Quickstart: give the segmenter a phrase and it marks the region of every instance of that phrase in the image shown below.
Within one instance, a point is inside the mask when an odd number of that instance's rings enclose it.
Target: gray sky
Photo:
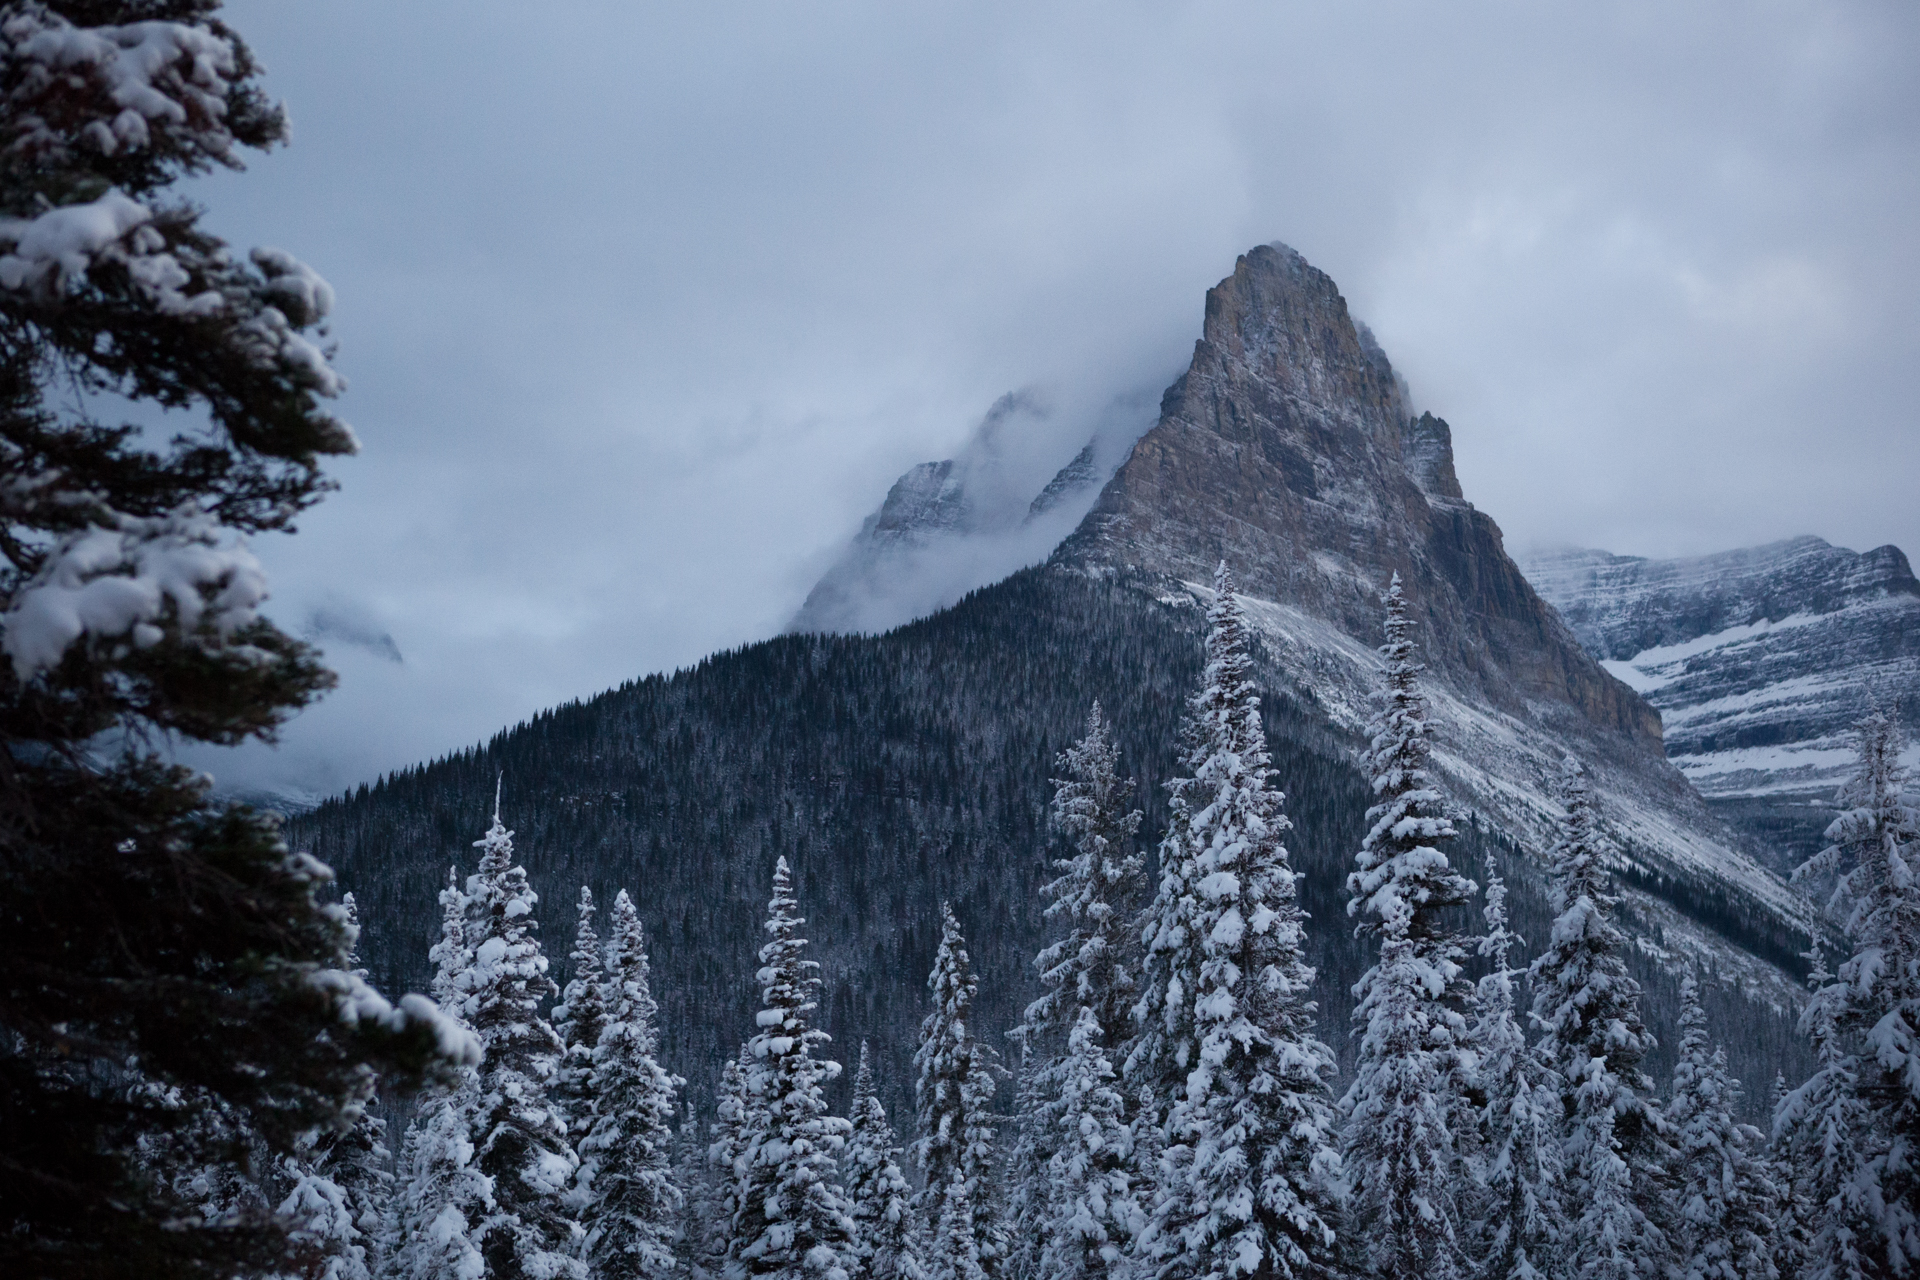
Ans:
[[[1859,550],[1890,541],[1920,552],[1920,214],[1920,10],[1910,3],[1243,3],[708,4],[496,3],[492,0],[243,0],[228,7],[293,113],[293,146],[198,187],[222,235],[293,251],[335,284],[345,414],[366,445],[297,537],[262,541],[284,625],[323,624],[343,688],[292,726],[280,751],[205,758],[231,784],[337,787],[470,743],[540,708],[776,632],[841,545],[908,464],[952,455],[999,393],[1032,385],[1052,397],[1061,434],[1028,450],[1050,468],[1073,454],[1075,425],[1114,397],[1170,381],[1199,332],[1203,294],[1250,245],[1282,239],[1333,276],[1427,407],[1452,422],[1463,488],[1520,546],[1565,542],[1652,555],[1712,551],[1810,532]]]

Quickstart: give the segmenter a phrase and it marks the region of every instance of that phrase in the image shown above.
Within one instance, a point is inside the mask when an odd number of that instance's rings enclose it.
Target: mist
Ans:
[[[256,48],[294,119],[293,145],[197,185],[212,230],[297,253],[333,283],[346,416],[366,445],[296,536],[260,539],[280,624],[320,642],[342,682],[269,748],[193,754],[229,787],[320,793],[468,745],[543,708],[780,631],[904,470],[961,450],[986,407],[1011,388],[1071,388],[1075,403],[1102,404],[1176,375],[1199,335],[1203,294],[1254,244],[1284,240],[1333,277],[1409,382],[1415,402],[1452,424],[1462,487],[1518,547],[1551,542],[1657,556],[1710,551],[1812,533],[1849,547],[1920,546],[1920,441],[1911,406],[1920,401],[1920,12],[1902,3],[1628,4],[1552,11],[1518,3],[972,5],[947,12],[837,3],[659,11],[591,1],[531,12],[488,0],[289,5],[243,0],[226,17]],[[1016,539],[927,572],[940,591],[1042,553]]]

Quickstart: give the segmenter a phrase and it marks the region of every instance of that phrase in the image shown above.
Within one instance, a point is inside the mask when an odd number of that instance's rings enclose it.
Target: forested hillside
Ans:
[[[289,822],[292,843],[331,864],[361,904],[366,962],[385,989],[420,989],[439,924],[434,902],[451,862],[467,875],[501,776],[505,814],[539,894],[548,954],[563,954],[579,884],[607,901],[622,886],[632,890],[650,935],[665,1059],[702,1097],[753,1026],[755,960],[767,878],[776,856],[788,857],[816,958],[824,962],[823,1021],[846,1058],[869,1038],[888,1109],[905,1106],[909,1052],[927,1001],[923,985],[939,939],[939,904],[949,899],[966,930],[981,979],[982,1028],[995,1043],[1037,991],[1030,960],[1045,938],[1038,888],[1058,847],[1044,824],[1056,754],[1077,736],[1095,698],[1108,710],[1147,815],[1140,838],[1150,857],[1162,825],[1182,703],[1200,676],[1202,611],[1073,574],[1033,569],[972,595],[952,609],[880,637],[791,635],[714,656],[689,671],[651,677],[541,715],[477,748],[381,781]],[[1350,988],[1370,959],[1346,918],[1343,881],[1362,836],[1367,792],[1348,741],[1265,679],[1264,717],[1293,830],[1286,841],[1301,872],[1323,1035],[1345,1061]],[[1709,1014],[1746,1080],[1805,1075],[1790,1024],[1709,983]],[[1663,1073],[1678,1009],[1678,981],[1636,952]],[[1547,935],[1535,850],[1512,860],[1516,930],[1536,947]],[[1491,835],[1467,822],[1454,859],[1476,878]]]

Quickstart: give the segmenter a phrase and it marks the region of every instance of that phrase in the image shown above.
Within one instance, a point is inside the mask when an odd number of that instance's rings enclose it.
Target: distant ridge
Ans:
[[[1578,548],[1539,552],[1524,560],[1526,575],[1567,621],[1585,648],[1662,713],[1667,754],[1703,794],[1739,825],[1756,851],[1783,871],[1819,850],[1833,794],[1854,761],[1850,727],[1875,705],[1894,715],[1907,731],[1911,761],[1920,758],[1920,588],[1904,553],[1889,544],[1860,554],[1811,536],[1694,558],[1657,560]]]

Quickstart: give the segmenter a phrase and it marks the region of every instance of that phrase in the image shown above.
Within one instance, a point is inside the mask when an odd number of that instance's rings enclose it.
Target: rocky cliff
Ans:
[[[1541,553],[1524,562],[1526,575],[1562,615],[1586,649],[1651,703],[1663,716],[1667,754],[1694,785],[1737,823],[1760,854],[1782,870],[1818,850],[1834,790],[1852,765],[1851,726],[1875,703],[1896,714],[1912,739],[1920,732],[1920,585],[1900,549],[1888,545],[1861,554],[1806,536],[1772,545],[1684,559],[1654,560],[1579,548]]]

